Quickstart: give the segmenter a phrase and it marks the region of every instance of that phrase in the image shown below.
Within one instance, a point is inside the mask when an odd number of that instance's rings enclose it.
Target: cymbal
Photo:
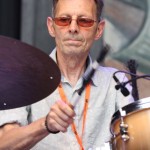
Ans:
[[[51,94],[57,87],[60,82],[60,71],[56,63],[45,53],[37,48],[31,46],[18,40],[11,38],[6,37],[4,36],[0,36],[0,110],[2,110],[16,108],[29,105],[39,101]]]

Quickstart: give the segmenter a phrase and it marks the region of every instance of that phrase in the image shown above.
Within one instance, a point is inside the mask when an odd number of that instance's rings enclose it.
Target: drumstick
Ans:
[[[79,91],[75,94],[72,100],[72,105],[75,107],[79,100],[83,91],[88,83],[92,80],[91,79],[93,76],[96,70],[99,66],[99,65],[104,59],[110,48],[109,45],[106,44],[101,51],[98,58],[97,57],[97,61],[96,59],[92,65],[92,67],[88,74],[83,76],[83,84]]]

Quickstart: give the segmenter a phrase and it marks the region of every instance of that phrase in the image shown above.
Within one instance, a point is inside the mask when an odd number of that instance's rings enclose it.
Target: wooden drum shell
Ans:
[[[126,115],[126,116],[123,117],[124,123],[128,125],[128,129],[127,129],[129,137],[129,140],[125,141],[123,141],[120,134],[114,138],[113,137],[111,142],[112,146],[112,150],[150,150],[150,106],[149,108],[150,103],[150,99],[148,99],[148,103],[143,101],[141,101],[134,103],[130,104],[122,109],[127,109],[128,111]],[[115,118],[115,116],[113,120],[111,123],[111,132],[115,134],[120,133],[120,118]],[[130,110],[129,108],[130,106]],[[131,108],[132,106],[132,110]],[[132,111],[133,109],[133,113]]]

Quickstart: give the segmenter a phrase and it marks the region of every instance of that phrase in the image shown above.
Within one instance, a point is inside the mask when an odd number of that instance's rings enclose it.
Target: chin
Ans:
[[[66,51],[68,54],[72,54],[76,55],[77,54],[78,55],[84,52],[83,51],[82,49],[75,48],[71,48]]]
[[[85,53],[86,51],[85,52],[85,47],[81,46],[65,45],[63,46],[61,51],[66,55],[80,55]]]

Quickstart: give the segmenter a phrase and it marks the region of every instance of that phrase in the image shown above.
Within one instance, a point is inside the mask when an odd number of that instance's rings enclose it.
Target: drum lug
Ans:
[[[127,134],[123,134],[121,137],[124,142],[128,141],[130,138]]]
[[[128,125],[126,124],[122,121],[120,124],[120,129],[121,137],[123,141],[128,141],[130,137],[128,135],[128,130],[127,132],[128,128]]]
[[[120,127],[123,128],[127,129],[128,127],[129,126],[122,121],[120,124]]]

